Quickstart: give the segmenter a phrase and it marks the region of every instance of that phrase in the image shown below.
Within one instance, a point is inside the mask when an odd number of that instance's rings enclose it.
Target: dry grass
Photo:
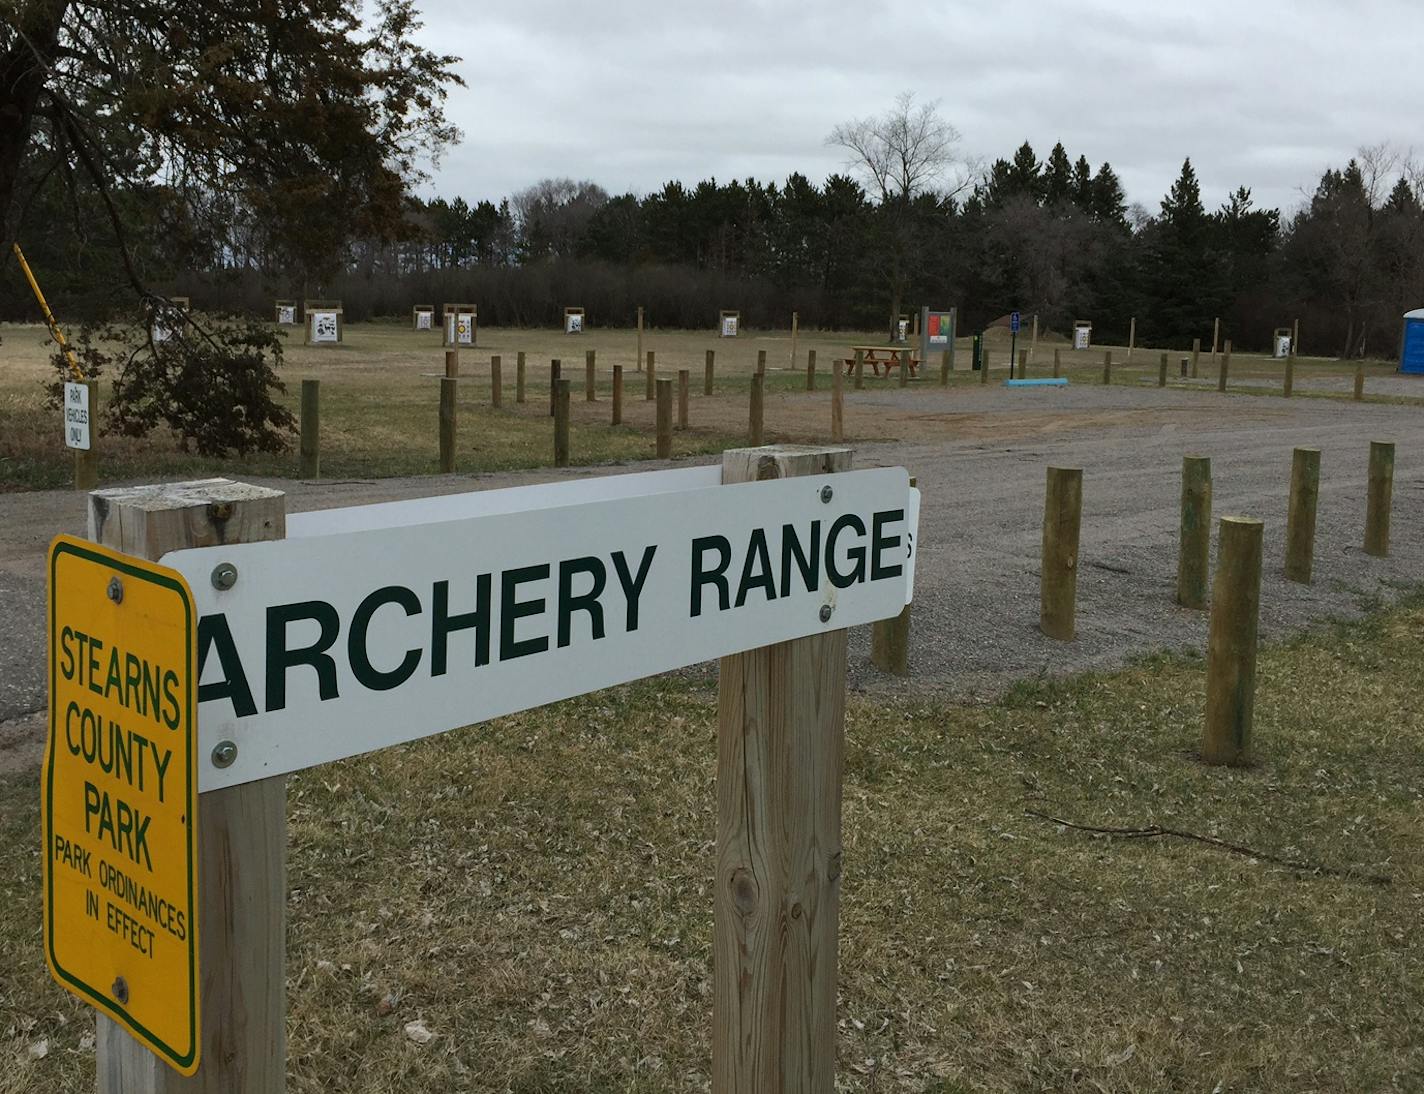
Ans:
[[[652,457],[654,447],[652,406],[644,401],[644,374],[635,371],[636,337],[632,330],[596,330],[577,338],[546,330],[482,329],[479,349],[462,352],[458,469],[467,473],[544,466],[552,462],[552,427],[546,414],[550,358],[560,357],[573,389],[572,457],[576,464],[594,464]],[[438,469],[438,380],[444,364],[438,333],[415,333],[390,322],[350,325],[342,346],[304,347],[297,332],[283,368],[287,405],[296,413],[301,378],[322,381],[322,473],[325,478],[366,478],[433,473]],[[710,331],[647,331],[643,347],[656,351],[658,374],[675,379],[679,368],[691,371],[691,429],[674,435],[674,456],[710,453],[745,442],[748,382],[760,349],[768,354],[767,394],[787,399],[785,416],[769,404],[767,428],[776,441],[825,441],[829,410],[804,411],[828,399],[830,363],[847,356],[851,344],[876,344],[882,338],[865,332],[803,333],[798,342],[798,369],[790,369],[790,332],[746,332],[735,340],[717,339]],[[44,406],[40,383],[51,378],[41,327],[6,326],[0,351],[0,490],[63,487],[71,481],[72,461],[62,444],[56,413]],[[239,477],[296,475],[296,451],[241,459],[206,459],[184,453],[169,435],[137,440],[105,436],[101,442],[101,475],[108,482],[222,474]],[[1117,347],[1114,382],[1134,384],[1156,374],[1157,351],[1138,350],[1130,367]],[[847,427],[856,441],[892,440],[905,423],[873,418],[856,419],[852,412]],[[1064,354],[1065,373],[1081,382],[1094,383],[1101,377],[1102,349]],[[1231,374],[1238,379],[1281,378],[1281,362],[1237,354]],[[625,424],[609,425],[612,367],[617,363],[625,367]],[[496,353],[503,358],[504,408],[495,411],[490,404],[489,358]],[[597,350],[597,403],[583,402],[584,351]],[[1302,383],[1310,375],[1351,376],[1354,366],[1313,360],[1301,366]],[[521,349],[528,355],[528,403],[515,405],[515,356]],[[717,395],[705,400],[701,393],[705,350],[717,351]],[[996,381],[1008,363],[1008,334],[997,330],[989,335]],[[818,352],[821,385],[815,395],[804,393],[804,362],[810,349]],[[1047,375],[1054,342],[1040,348],[1033,375]],[[955,385],[978,384],[978,377],[962,371],[954,375]],[[969,342],[962,339],[958,347],[960,368],[968,367]],[[1392,365],[1371,364],[1370,377],[1392,372]],[[1215,375],[1204,357],[1202,375]]]
[[[1418,672],[1424,598],[1395,610],[1263,651],[1257,707],[1258,766],[1244,772],[1204,768],[1193,758],[1204,686],[1200,658],[1162,655],[1117,673],[1022,685],[994,704],[853,698],[849,715],[838,1056],[841,1089],[945,1094],[974,1090],[1380,1091],[1424,1088],[1423,853],[1418,835],[1424,784],[1424,677]],[[706,678],[665,677],[305,773],[291,781],[290,1087],[294,1092],[696,1091],[708,1088],[715,695]],[[0,859],[0,1029],[6,1058],[0,1089],[46,1094],[91,1088],[90,1015],[47,980],[40,954],[36,792],[33,777],[0,782],[6,855]],[[1332,867],[1391,875],[1390,885],[1281,867],[1189,842],[1098,838],[1031,819],[1026,808],[1105,827],[1161,823]],[[420,1046],[403,1031],[419,1019],[435,1036]],[[28,1047],[44,1039],[49,1055],[29,1061]]]

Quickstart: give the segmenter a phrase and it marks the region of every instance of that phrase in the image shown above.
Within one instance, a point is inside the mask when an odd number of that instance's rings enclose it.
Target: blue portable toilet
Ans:
[[[1400,371],[1406,373],[1415,373],[1424,374],[1424,309],[1418,309],[1405,314],[1400,363]]]

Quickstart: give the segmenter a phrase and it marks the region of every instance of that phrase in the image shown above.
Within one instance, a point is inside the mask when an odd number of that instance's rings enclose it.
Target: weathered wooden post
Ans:
[[[980,381],[982,385],[987,385],[988,381],[990,365],[990,352],[987,345],[982,345],[980,356],[981,363],[980,368]]]
[[[710,349],[705,352],[704,379],[704,396],[713,396],[714,390],[715,350]]]
[[[554,387],[555,400],[554,427],[554,467],[566,467],[570,463],[570,381],[563,379],[556,379]]]
[[[1036,313],[1032,318],[1031,337],[1029,352],[1029,360],[1032,361],[1036,360],[1036,353],[1039,336],[1039,317]]]
[[[456,415],[458,378],[444,377],[440,381],[439,428],[439,464],[441,473],[451,473],[455,470],[456,454],[456,434],[457,422]]]
[[[898,615],[892,618],[876,621],[872,626],[871,662],[877,669],[888,674],[904,677],[909,675],[908,655],[910,643],[911,605],[907,604]],[[916,477],[910,479],[911,489],[916,486]]]
[[[491,406],[497,409],[502,407],[502,360],[500,355],[491,355]]]
[[[516,403],[523,405],[526,401],[526,356],[524,351],[518,351],[516,358]]]
[[[611,424],[616,426],[622,423],[623,388],[624,382],[622,365],[613,365],[612,406]]]
[[[761,446],[763,442],[764,406],[764,393],[765,373],[757,372],[751,378],[750,397],[749,432],[749,444],[753,447]]]
[[[1292,397],[1293,390],[1295,363],[1295,354],[1293,348],[1291,353],[1287,355],[1285,366],[1285,370],[1283,386],[1283,396],[1287,398]]]
[[[285,942],[286,876],[286,776],[278,776],[200,794],[198,801],[198,903],[201,981],[201,1060],[197,1074],[186,1080],[104,1014],[96,1015],[96,1065],[98,1094],[281,1094],[286,1084]],[[221,479],[96,491],[89,499],[88,538],[105,546],[155,562],[174,549],[285,539],[285,497],[281,492]]]
[[[655,350],[648,350],[646,354],[645,387],[645,400],[653,400],[655,396],[656,368]]]
[[[299,476],[305,479],[314,479],[320,476],[320,425],[319,402],[319,379],[303,379],[301,384],[300,434],[299,451]]]
[[[596,349],[587,349],[585,357],[585,374],[584,393],[585,401],[590,402],[596,401]]]
[[[834,1088],[838,930],[841,869],[841,810],[847,653],[846,634],[829,614],[825,633],[722,658],[719,671],[717,864],[714,896],[712,1094],[829,1094]],[[724,452],[724,484],[848,471],[852,463],[849,449],[778,447]]]
[[[681,368],[678,372],[678,393],[677,426],[678,430],[686,430],[689,425],[690,370]]]
[[[834,360],[832,371],[831,428],[831,441],[839,444],[844,438],[844,369],[841,362]]]
[[[1253,719],[1263,532],[1263,523],[1255,518],[1223,517],[1220,522],[1218,565],[1213,587],[1207,656],[1207,696],[1201,759],[1208,764],[1241,766],[1249,763]]]
[[[92,379],[81,380],[87,390],[90,446],[88,449],[74,449],[74,489],[84,491],[93,490],[98,484],[98,383]]]
[[[757,354],[756,372],[763,375],[766,371],[766,364],[767,354],[765,349],[760,349]]]
[[[1041,589],[1041,630],[1047,637],[1067,641],[1075,638],[1076,591],[1082,498],[1082,469],[1048,467],[1042,539]]]
[[[1221,321],[1218,316],[1214,321],[1211,351],[1211,360],[1212,364],[1216,364],[1218,349],[1220,342],[1220,333]]]
[[[445,352],[445,376],[450,377],[458,377],[459,371],[459,354],[457,349],[447,349]]]
[[[1297,447],[1294,451],[1289,497],[1284,576],[1290,581],[1309,584],[1312,578],[1314,544],[1317,518],[1320,466],[1320,449]]]
[[[898,359],[897,380],[897,386],[902,387],[906,387],[908,382],[909,366],[907,358],[905,354],[901,354]]]
[[[1061,378],[1061,348],[1055,346],[1053,358],[1053,369],[1052,376],[1056,379]]]
[[[1111,385],[1112,363],[1112,355],[1111,351],[1104,351],[1103,375],[1102,382],[1105,385]]]
[[[1127,351],[1126,363],[1130,365],[1133,360],[1135,348],[1136,320],[1133,316],[1130,321],[1129,341]]]
[[[1353,397],[1354,401],[1362,401],[1364,396],[1365,377],[1363,361],[1357,362],[1353,384]]]
[[[561,379],[561,359],[552,359],[550,373],[550,416],[554,416],[556,412],[558,386]]]
[[[1160,354],[1158,385],[1161,388],[1165,388],[1167,384],[1169,361],[1169,354],[1165,351]]]
[[[808,351],[806,374],[806,391],[814,391],[816,386],[817,352],[814,348]]]
[[[1229,338],[1224,344],[1218,375],[1218,391],[1222,393],[1226,392],[1232,353],[1232,342]]]
[[[1298,354],[1299,350],[1299,336],[1300,322],[1297,317],[1293,322],[1291,348],[1292,355]]]
[[[672,445],[672,379],[658,379],[656,383],[656,445],[655,450],[657,459],[667,459],[671,457]]]
[[[939,378],[941,387],[945,387],[949,386],[952,359],[950,349],[945,349],[941,354]]]
[[[1193,339],[1191,357],[1191,368],[1190,375],[1193,380],[1199,378],[1199,360],[1201,352],[1201,338]]]
[[[799,313],[793,310],[791,330],[791,338],[790,359],[789,368],[795,370],[798,358],[797,353],[797,345],[799,333]]]
[[[857,349],[854,356],[854,388],[857,390],[862,390],[864,386],[864,360],[863,351]]]
[[[1181,606],[1193,609],[1206,608],[1210,558],[1210,545],[1212,498],[1211,462],[1209,457],[1188,455],[1183,460],[1180,512],[1179,556],[1176,600]]]
[[[1387,557],[1389,553],[1392,500],[1392,486],[1395,457],[1395,445],[1390,442],[1371,441],[1369,459],[1367,510],[1364,543],[1365,553],[1375,557]]]
[[[642,371],[642,365],[644,322],[644,310],[643,306],[638,306],[637,311],[637,326],[635,360],[635,364],[637,371]]]
[[[1027,373],[1029,357],[1028,349],[1019,350],[1018,357],[1018,375],[1019,379],[1028,379]]]

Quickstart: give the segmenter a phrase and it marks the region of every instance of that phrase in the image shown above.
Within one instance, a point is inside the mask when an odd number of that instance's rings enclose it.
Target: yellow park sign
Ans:
[[[43,784],[45,944],[48,966],[61,985],[114,1019],[168,1064],[183,1074],[195,1073],[199,1060],[196,659],[195,622],[191,590],[179,573],[73,538],[60,536],[51,544],[48,589],[49,730]]]

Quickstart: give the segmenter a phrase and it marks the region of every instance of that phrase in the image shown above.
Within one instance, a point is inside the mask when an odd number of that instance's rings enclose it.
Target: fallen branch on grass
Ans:
[[[1205,844],[1232,853],[1300,871],[1362,881],[1383,886],[1392,884],[1392,876],[1363,872],[1354,868],[1338,868],[1319,863],[1286,858],[1243,845],[1232,843],[1197,833],[1154,825],[1142,827],[1102,827],[1076,823],[1035,810],[1025,809],[1026,815],[1070,829],[1122,839],[1144,839],[1170,837]]]

